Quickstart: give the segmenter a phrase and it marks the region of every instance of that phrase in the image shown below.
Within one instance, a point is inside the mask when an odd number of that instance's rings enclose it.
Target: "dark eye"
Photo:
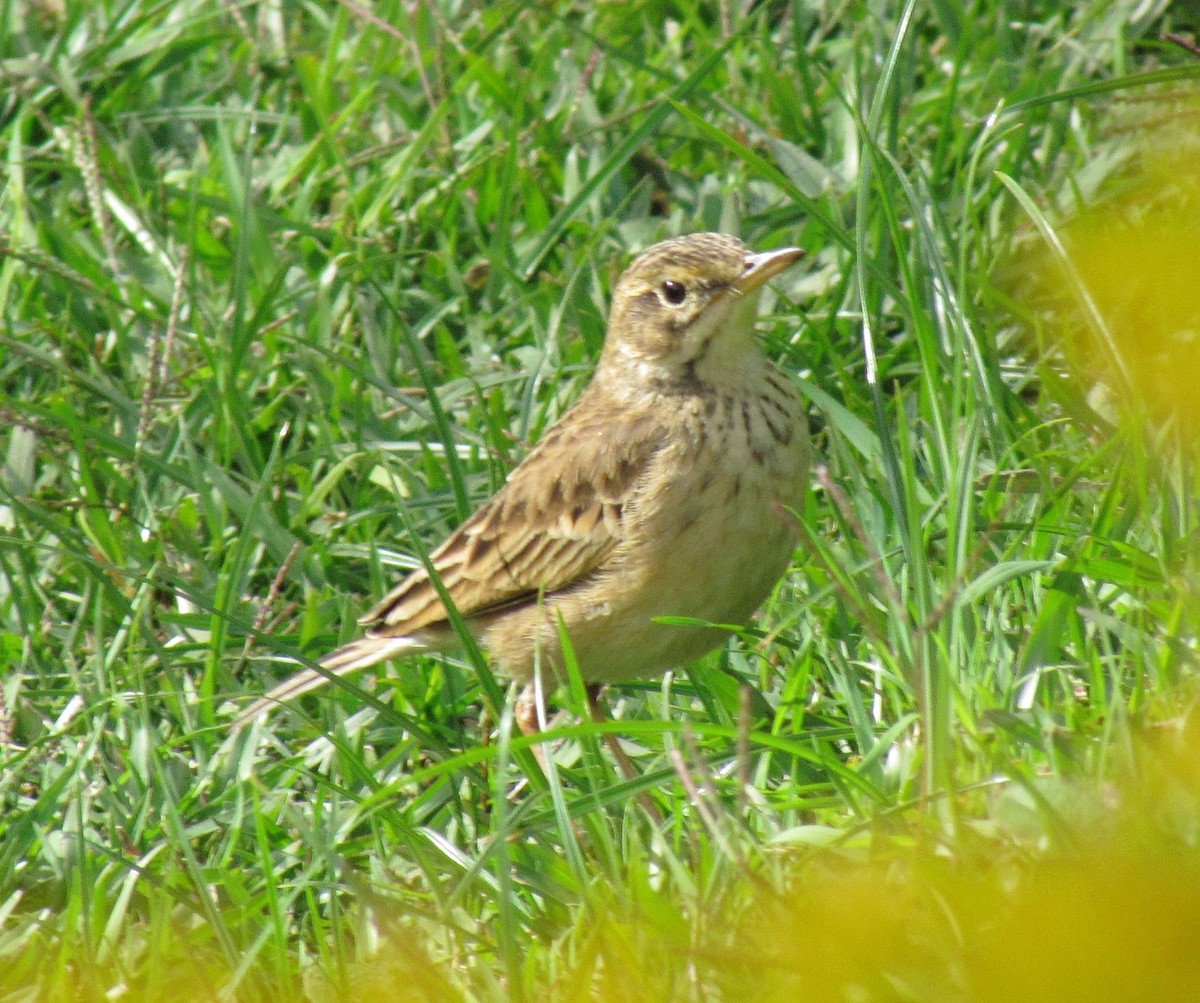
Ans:
[[[665,280],[662,284],[662,292],[664,297],[667,302],[673,305],[678,305],[683,303],[687,295],[686,287],[681,283],[671,280]]]

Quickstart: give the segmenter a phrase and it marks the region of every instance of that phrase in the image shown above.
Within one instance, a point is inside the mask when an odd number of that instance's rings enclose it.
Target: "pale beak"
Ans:
[[[799,260],[806,253],[801,248],[784,248],[775,250],[750,254],[745,258],[745,273],[731,285],[735,291],[741,294],[746,294],[752,292]]]

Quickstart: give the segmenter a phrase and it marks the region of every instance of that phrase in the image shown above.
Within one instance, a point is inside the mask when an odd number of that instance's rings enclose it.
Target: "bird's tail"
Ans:
[[[397,656],[427,649],[428,645],[410,636],[389,637],[381,636],[366,636],[337,649],[318,662],[325,671],[321,673],[314,669],[305,669],[293,675],[253,703],[239,714],[232,727],[236,731],[279,704],[286,702],[326,685],[332,676],[344,676]]]

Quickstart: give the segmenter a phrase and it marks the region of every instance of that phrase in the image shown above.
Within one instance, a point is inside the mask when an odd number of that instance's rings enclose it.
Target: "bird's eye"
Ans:
[[[665,280],[662,284],[662,293],[665,301],[673,305],[679,305],[683,303],[687,296],[687,292],[686,288],[683,284],[673,280]]]

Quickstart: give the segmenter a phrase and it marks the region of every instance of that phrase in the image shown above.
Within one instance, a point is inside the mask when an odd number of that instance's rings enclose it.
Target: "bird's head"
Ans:
[[[601,366],[623,373],[623,378],[637,382],[690,381],[720,376],[725,367],[738,365],[753,348],[753,328],[759,290],[765,282],[797,261],[804,252],[794,247],[754,254],[735,237],[714,233],[700,233],[660,242],[642,253],[620,277],[615,290]]]

